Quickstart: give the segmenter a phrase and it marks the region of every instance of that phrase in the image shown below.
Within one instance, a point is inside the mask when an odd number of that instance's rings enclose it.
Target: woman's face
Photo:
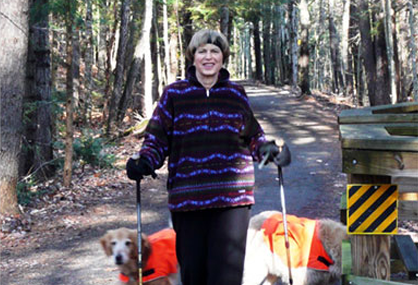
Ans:
[[[211,44],[205,44],[198,47],[194,55],[194,64],[196,68],[196,72],[198,76],[207,77],[213,77],[217,76],[219,72],[222,67],[223,61],[223,55],[221,50],[218,46]]]

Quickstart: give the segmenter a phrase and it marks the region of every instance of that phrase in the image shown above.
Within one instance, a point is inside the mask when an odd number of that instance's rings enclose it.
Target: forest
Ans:
[[[185,77],[186,68],[192,64],[185,59],[185,50],[193,34],[200,29],[207,28],[219,30],[228,38],[232,54],[226,65],[233,78],[251,80],[274,86],[290,86],[297,96],[308,96],[315,92],[350,103],[356,108],[418,100],[417,50],[418,38],[418,0],[244,0],[240,1],[198,0],[135,1],[131,0],[0,0],[0,30],[2,35],[0,49],[1,142],[0,159],[0,214],[17,215],[24,204],[43,192],[37,190],[37,184],[52,177],[59,177],[64,187],[70,187],[74,168],[83,168],[87,165],[97,168],[113,167],[115,157],[105,150],[121,137],[142,131],[165,85]]]

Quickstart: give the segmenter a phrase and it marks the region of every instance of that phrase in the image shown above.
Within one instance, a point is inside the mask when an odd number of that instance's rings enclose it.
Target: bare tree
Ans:
[[[258,16],[259,15],[253,15],[252,19],[253,27],[254,50],[255,60],[255,79],[260,80],[262,80],[262,62],[261,47],[260,30],[260,26],[259,24],[260,20]]]
[[[301,0],[299,5],[300,11],[300,20],[301,26],[300,39],[301,43],[298,63],[299,67],[299,85],[303,94],[310,94],[309,71],[309,40],[310,18],[307,0]]]
[[[91,112],[92,104],[91,100],[92,82],[92,71],[94,52],[92,22],[93,18],[92,9],[92,0],[86,0],[86,29],[85,33],[86,39],[85,65],[85,76],[84,80],[85,92],[85,101],[83,107],[83,119],[85,123],[90,122],[91,118]]]
[[[49,39],[49,26],[48,19],[49,13],[48,4],[48,0],[31,0],[31,7],[29,37],[27,71],[27,91],[25,95],[24,104],[25,115],[24,120],[24,135],[20,167],[22,175],[30,173],[36,172],[36,177],[44,179],[54,174],[53,168],[50,163],[53,158],[52,138],[51,95],[51,53]]]
[[[381,2],[382,6],[382,10],[386,16],[383,17],[385,36],[386,42],[386,46],[388,62],[388,67],[390,87],[390,95],[392,104],[396,104],[397,100],[396,80],[395,71],[394,47],[393,39],[392,14],[391,0],[383,0]]]
[[[414,17],[413,0],[409,0],[408,3],[409,14],[409,18],[410,34],[411,34],[410,38],[411,58],[413,74],[413,97],[414,101],[418,101],[418,83],[417,56],[417,49],[415,39],[416,35],[415,30]]]
[[[334,19],[334,0],[329,0],[329,7],[328,11],[329,13],[328,17],[330,41],[330,49],[332,69],[333,79],[333,92],[339,93],[341,88],[344,88],[343,78],[341,72],[341,62],[339,50],[340,50],[339,43],[339,37],[335,26]]]
[[[19,214],[16,188],[18,179],[18,156],[20,151],[21,143],[22,113],[22,101],[25,90],[25,84],[28,36],[28,0],[16,0],[14,1],[0,1],[0,29],[2,32],[2,43],[0,46],[0,65],[2,69],[0,73],[1,118],[0,133],[0,213],[5,214]]]
[[[117,63],[115,72],[115,76],[113,90],[108,109],[107,128],[107,134],[109,134],[115,130],[115,123],[120,112],[119,106],[121,101],[123,84],[124,78],[124,62],[126,49],[128,38],[129,14],[130,0],[123,0],[121,8],[121,17],[120,33],[119,44],[117,52]]]
[[[133,90],[139,75],[143,60],[148,58],[149,64],[145,72],[150,72],[145,76],[148,81],[144,83],[144,90],[146,99],[147,99],[143,105],[145,109],[142,113],[145,115],[152,112],[152,67],[150,64],[151,59],[150,44],[150,34],[152,23],[152,18],[153,4],[152,0],[146,0],[146,6],[144,12],[144,18],[143,25],[140,38],[137,43],[135,50],[134,57],[132,62],[130,68],[125,86],[123,97],[124,99],[120,101],[119,109],[121,115],[125,113],[128,104],[131,100]],[[120,115],[119,118],[123,118]]]
[[[164,83],[166,84],[171,83],[173,79],[170,75],[171,71],[170,60],[170,46],[168,38],[169,28],[167,10],[167,5],[166,1],[162,4],[163,6],[163,31],[164,51],[164,65],[165,69],[164,78]]]
[[[66,123],[65,146],[65,154],[64,169],[63,182],[64,186],[69,187],[71,183],[72,175],[73,149],[73,145],[74,127],[73,123],[74,103],[74,85],[73,76],[74,74],[73,69],[74,65],[73,60],[73,42],[74,38],[73,34],[74,28],[74,16],[76,8],[75,5],[77,4],[72,0],[66,2],[67,13],[66,18],[66,68],[66,102],[65,106],[66,116]]]
[[[289,80],[292,87],[293,88],[295,88],[297,84],[297,76],[298,72],[297,67],[297,32],[296,17],[295,0],[289,0],[288,3],[288,19],[289,27],[288,29],[290,37],[289,42],[290,63],[290,67]]]
[[[229,34],[228,30],[229,26],[229,14],[230,16],[228,5],[228,1],[226,0],[220,9],[220,29],[221,31],[230,42],[230,39],[228,38]]]

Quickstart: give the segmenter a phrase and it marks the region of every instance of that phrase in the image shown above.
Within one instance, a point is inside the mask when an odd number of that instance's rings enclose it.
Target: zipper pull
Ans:
[[[208,98],[210,94],[210,90],[208,89],[206,89],[206,94]]]

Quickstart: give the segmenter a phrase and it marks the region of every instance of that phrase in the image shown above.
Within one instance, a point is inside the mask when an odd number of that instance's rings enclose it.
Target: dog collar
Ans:
[[[124,283],[129,283],[129,282],[131,279],[131,277],[121,272],[120,272],[119,276],[119,280]],[[137,280],[135,281],[139,281],[139,278],[138,277],[134,278]]]

